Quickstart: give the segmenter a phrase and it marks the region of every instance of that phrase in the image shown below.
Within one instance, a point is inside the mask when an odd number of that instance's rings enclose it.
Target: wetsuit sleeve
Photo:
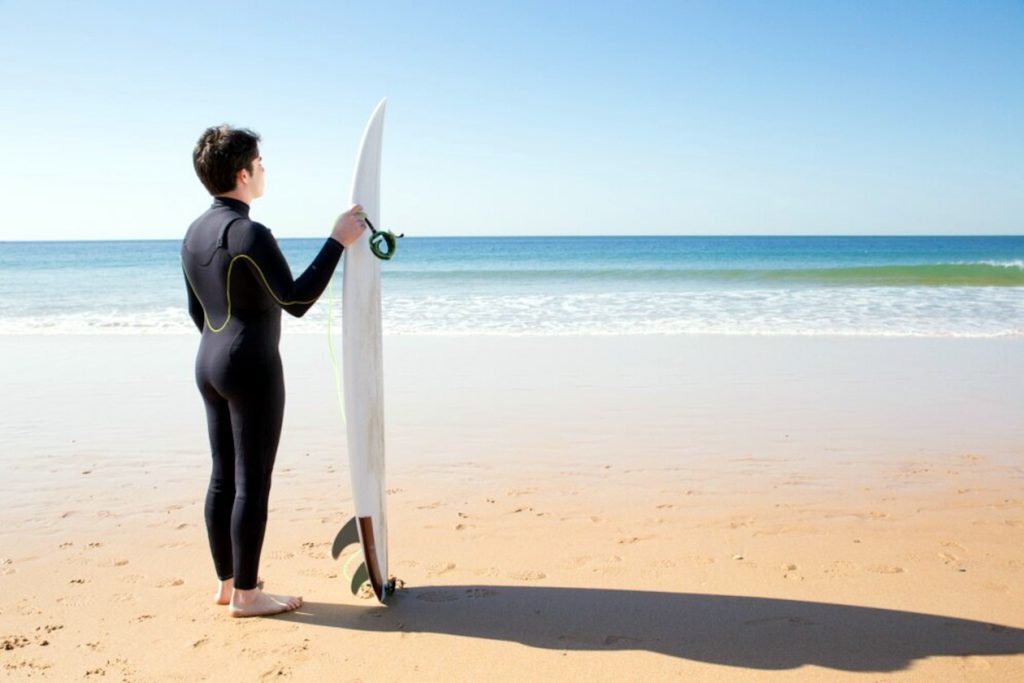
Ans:
[[[197,328],[201,333],[204,329],[205,315],[201,305],[186,275],[185,278],[185,284],[188,297],[188,308],[189,314]]]
[[[254,276],[262,281],[285,311],[296,317],[301,317],[312,305],[326,288],[343,252],[343,246],[332,238],[328,238],[314,260],[297,279],[293,279],[290,269],[276,240],[267,228],[257,223],[253,223],[250,246],[246,253],[253,261],[249,265],[254,271]],[[253,263],[261,271],[256,273]]]

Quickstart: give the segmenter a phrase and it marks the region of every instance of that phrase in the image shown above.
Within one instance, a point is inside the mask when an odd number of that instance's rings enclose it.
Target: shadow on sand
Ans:
[[[562,650],[643,650],[686,659],[753,669],[780,670],[812,665],[853,672],[891,672],[905,669],[915,660],[938,656],[1009,655],[1024,653],[1024,630],[983,622],[895,610],[767,598],[642,591],[574,588],[467,585],[459,586],[428,586],[399,591],[386,608],[309,602],[297,612],[278,617],[293,622],[365,631],[434,633],[516,642],[532,647]]]

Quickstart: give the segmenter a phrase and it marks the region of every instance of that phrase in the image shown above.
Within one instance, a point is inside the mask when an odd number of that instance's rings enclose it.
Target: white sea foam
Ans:
[[[503,295],[443,294],[416,296],[384,296],[384,332],[402,335],[682,335],[705,334],[752,335],[827,335],[888,337],[993,337],[1024,334],[1024,299],[1017,288],[946,287],[942,288],[859,288],[703,290],[677,292],[567,293]],[[7,315],[0,318],[0,334],[195,334],[195,328],[183,307],[156,307],[131,313],[83,309],[39,315]],[[286,334],[323,334],[326,328],[326,306],[321,303],[300,320],[284,316],[283,328]]]

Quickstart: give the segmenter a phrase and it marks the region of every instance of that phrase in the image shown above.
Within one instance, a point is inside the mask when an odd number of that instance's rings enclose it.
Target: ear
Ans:
[[[247,169],[243,168],[237,172],[236,177],[236,186],[243,186],[247,184],[251,176]]]

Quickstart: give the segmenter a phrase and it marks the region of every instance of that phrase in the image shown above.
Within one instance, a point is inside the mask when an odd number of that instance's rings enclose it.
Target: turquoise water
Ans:
[[[1024,237],[598,237],[408,238],[401,241],[396,259],[383,264],[385,332],[399,334],[761,334],[985,337],[1024,334]],[[176,241],[0,243],[0,334],[47,333],[150,333],[190,331]],[[321,240],[284,239],[280,245],[297,274],[320,248]],[[324,330],[326,306],[320,305],[300,320],[286,318],[285,333],[320,333]],[[336,296],[340,298],[340,269],[335,278]]]

